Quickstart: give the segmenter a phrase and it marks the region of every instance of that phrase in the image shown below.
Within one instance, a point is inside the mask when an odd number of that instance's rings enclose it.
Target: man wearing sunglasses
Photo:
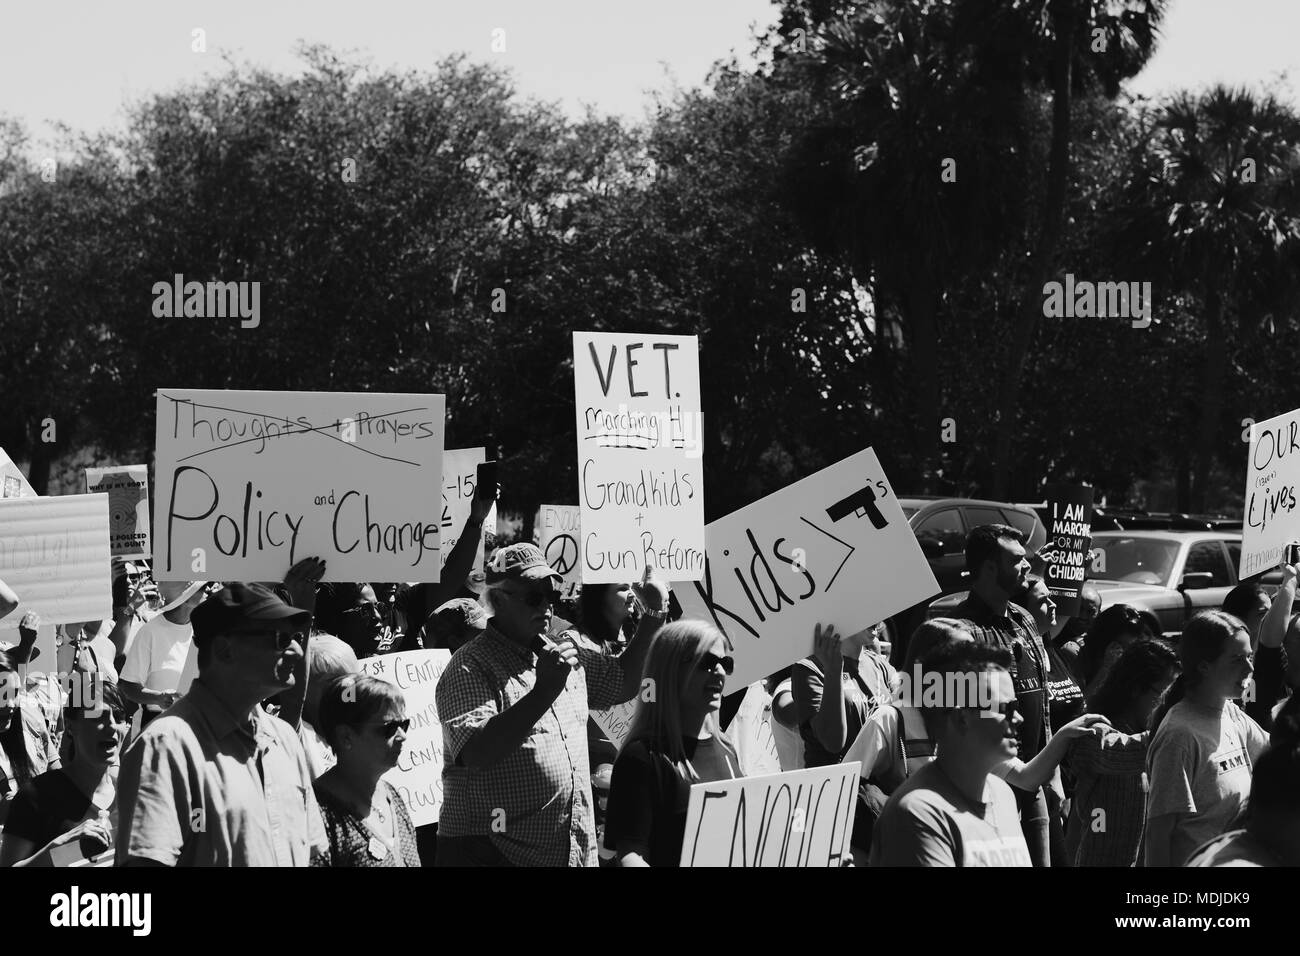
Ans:
[[[328,846],[306,759],[296,733],[287,723],[264,712],[260,702],[294,686],[311,612],[290,606],[264,586],[237,582],[221,589],[196,608],[191,615],[199,674],[186,694],[143,732],[124,755],[119,785],[121,797],[120,828],[117,843],[117,865],[244,866],[306,866]]]
[[[668,603],[668,585],[647,576],[634,589],[643,609],[639,628],[622,654],[607,653],[574,631],[548,638],[561,580],[534,544],[517,544],[499,550],[489,568],[487,597],[493,613],[483,633],[456,651],[438,683],[437,708],[444,735],[444,799],[439,822],[437,861],[438,866],[596,866],[597,856],[587,737],[589,708],[607,708],[631,699],[637,693],[648,646],[663,620]]]
[[[973,642],[961,642],[941,650],[926,660],[925,669],[943,676],[941,699],[922,708],[926,727],[936,746],[936,759],[912,775],[888,800],[874,829],[870,865],[956,867],[987,866],[1031,866],[1031,857],[1021,829],[1013,789],[991,771],[1018,754],[1017,732],[1022,720],[1010,672],[1011,655],[1003,649]]]

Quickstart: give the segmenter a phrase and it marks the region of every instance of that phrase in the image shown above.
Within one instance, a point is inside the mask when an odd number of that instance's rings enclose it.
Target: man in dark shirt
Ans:
[[[966,541],[965,558],[971,586],[969,596],[956,610],[953,616],[964,621],[977,641],[1006,649],[1012,655],[1011,674],[1023,722],[1019,729],[1019,758],[1027,762],[1039,753],[1051,735],[1047,724],[1046,655],[1031,614],[1009,601],[1012,595],[1023,591],[1030,567],[1020,531],[1011,526],[994,524],[974,528]],[[1034,866],[1048,866],[1049,857],[1047,800],[1041,787],[1031,793],[1015,788],[1023,832]]]

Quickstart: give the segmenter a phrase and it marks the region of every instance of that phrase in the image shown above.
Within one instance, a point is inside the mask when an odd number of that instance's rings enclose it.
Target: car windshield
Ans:
[[[1135,536],[1098,537],[1093,539],[1093,548],[1099,552],[1094,559],[1089,577],[1098,579],[1167,586],[1178,554],[1179,544],[1173,541]]]

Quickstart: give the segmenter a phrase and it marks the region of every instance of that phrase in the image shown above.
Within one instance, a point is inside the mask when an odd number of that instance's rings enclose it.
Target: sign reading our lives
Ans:
[[[1300,492],[1300,409],[1253,425],[1247,460],[1240,572],[1242,578],[1252,576],[1274,567],[1282,560],[1284,548],[1288,543],[1300,541],[1300,509],[1297,496]]]
[[[686,616],[711,621],[723,631],[733,648],[736,669],[729,681],[734,687],[750,684],[813,652],[815,624],[831,624],[843,635],[856,633],[938,593],[940,588],[872,449],[867,449],[708,525],[706,530],[708,558],[703,580],[674,587]]]
[[[21,599],[17,609],[0,621],[0,629],[16,627],[26,611],[36,611],[45,625],[102,620],[111,617],[112,605],[108,494],[0,499],[0,577]],[[43,664],[52,668],[49,657]]]
[[[403,798],[415,827],[437,822],[442,801],[443,736],[438,717],[435,695],[438,681],[450,661],[451,651],[443,649],[399,652],[367,658],[361,661],[362,671],[396,686],[403,694],[406,716],[411,722],[398,763],[385,776]]]
[[[159,389],[158,401],[153,573],[158,580],[279,580],[298,559],[317,555],[326,561],[325,581],[437,582],[439,578],[444,396],[423,394],[337,393]]]
[[[851,858],[850,844],[861,763],[853,762],[763,776],[696,784],[691,787],[680,865],[684,867],[840,867]]]
[[[1071,617],[1078,614],[1081,590],[1085,581],[1087,556],[1091,539],[1091,520],[1094,498],[1094,488],[1081,485],[1058,485],[1047,488],[1047,507],[1048,513],[1047,542],[1038,554],[1044,561],[1043,578],[1060,617]]]
[[[582,583],[619,583],[637,579],[649,563],[671,580],[699,581],[705,570],[701,409],[697,337],[691,336],[589,332],[573,333],[581,538],[579,550],[579,572]]]

